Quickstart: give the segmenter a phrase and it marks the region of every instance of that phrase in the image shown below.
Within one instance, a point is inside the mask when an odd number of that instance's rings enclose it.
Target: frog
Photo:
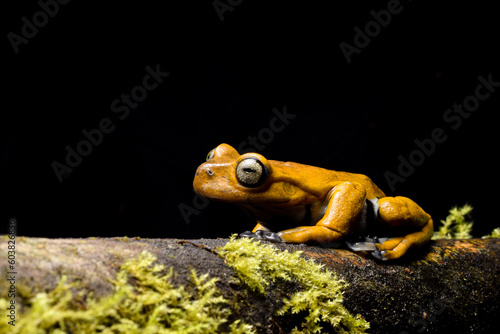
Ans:
[[[208,153],[206,160],[197,168],[193,182],[194,192],[210,200],[236,204],[256,220],[256,225],[253,230],[240,233],[240,237],[247,237],[275,243],[317,244],[332,248],[346,246],[350,251],[367,253],[381,261],[401,259],[410,249],[424,247],[431,240],[434,230],[432,217],[410,198],[401,196],[388,196],[366,175],[333,170],[292,162],[269,160],[259,153],[253,152],[239,154],[237,150],[228,144],[222,143]]]

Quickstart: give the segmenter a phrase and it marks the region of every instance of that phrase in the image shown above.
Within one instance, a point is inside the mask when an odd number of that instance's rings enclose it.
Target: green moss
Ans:
[[[441,224],[439,231],[435,232],[432,238],[433,240],[440,239],[468,239],[472,238],[471,233],[473,225],[473,221],[468,221],[470,214],[473,209],[470,205],[467,204],[460,208],[454,207],[450,210],[446,220],[441,220]]]
[[[0,322],[0,333],[44,334],[81,333],[220,333],[231,312],[226,301],[215,286],[216,278],[209,279],[207,274],[199,276],[193,269],[190,276],[196,292],[191,294],[182,286],[176,287],[171,283],[172,269],[166,275],[164,266],[153,263],[157,259],[150,253],[144,251],[138,258],[125,262],[112,282],[115,288],[114,294],[97,299],[80,296],[75,299],[73,290],[78,290],[78,283],[69,283],[64,275],[55,289],[47,293],[38,293],[31,301],[27,311],[17,317],[16,326],[8,325],[6,321]],[[253,327],[238,320],[228,326],[230,333],[254,333]],[[0,298],[0,309],[7,309],[8,300]],[[83,302],[75,303],[80,298]]]
[[[238,239],[233,235],[229,243],[219,249],[219,255],[223,257],[228,265],[232,267],[242,282],[252,290],[264,295],[270,283],[277,280],[294,281],[301,288],[288,299],[284,300],[284,306],[276,312],[275,316],[283,316],[289,314],[306,314],[299,328],[295,327],[292,333],[320,333],[323,326],[329,326],[337,333],[361,333],[369,328],[369,324],[359,316],[352,316],[342,304],[342,290],[347,286],[346,282],[338,278],[333,274],[312,260],[307,260],[302,257],[300,252],[289,253],[288,251],[280,251],[274,246],[247,238]]]
[[[491,238],[500,238],[500,227],[498,227],[493,230],[491,234],[483,236],[482,238],[484,239]]]

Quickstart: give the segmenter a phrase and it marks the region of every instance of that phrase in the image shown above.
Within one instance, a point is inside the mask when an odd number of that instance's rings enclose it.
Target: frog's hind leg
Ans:
[[[424,246],[431,238],[433,233],[433,222],[430,215],[425,212],[422,208],[409,198],[399,197],[386,197],[379,199],[378,203],[379,207],[378,212],[378,216],[383,222],[388,224],[395,228],[415,228],[416,231],[399,237],[393,238],[377,244],[378,251],[374,252],[372,255],[377,258],[383,260],[390,260],[399,258],[405,254],[409,248]]]

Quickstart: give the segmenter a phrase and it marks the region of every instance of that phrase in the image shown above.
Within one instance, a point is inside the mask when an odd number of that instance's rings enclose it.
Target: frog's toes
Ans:
[[[265,231],[261,230],[259,230],[254,233],[250,231],[246,231],[242,233],[240,233],[239,237],[244,237],[253,238],[261,240],[265,239],[264,235]]]
[[[387,251],[383,250],[384,251],[381,251],[377,249],[377,250],[371,253],[371,255],[375,258],[379,260],[385,261],[389,259],[389,258],[386,257]]]
[[[266,231],[262,231],[262,239],[265,240],[277,243],[281,243],[285,241],[284,240],[279,233],[272,232]]]
[[[368,242],[357,242],[347,241],[346,244],[349,249],[355,251],[376,251],[377,249],[374,243]]]
[[[284,242],[279,233],[272,232],[261,230],[259,230],[254,233],[250,231],[245,231],[238,236],[243,237],[247,237],[254,238],[260,240],[265,240],[273,242],[278,243]]]
[[[252,232],[248,230],[249,231],[246,231],[242,233],[239,234],[240,237],[250,237],[255,238],[255,236],[256,238],[255,233]]]
[[[381,238],[368,236],[360,239],[365,241],[359,241],[355,242],[351,241],[347,241],[346,244],[348,248],[354,251],[367,251],[372,252],[371,254],[374,258],[385,261],[389,259],[388,255],[387,250],[384,250],[383,243],[389,239],[387,238]]]
[[[399,258],[404,255],[410,246],[408,242],[405,242],[404,237],[396,237],[382,241],[377,245],[378,251],[371,254],[376,258],[382,260],[393,260]]]
[[[362,251],[375,252],[379,252],[380,254],[380,246],[389,238],[381,238],[368,236],[366,237],[362,237],[357,240],[365,240],[363,241],[357,241],[355,242],[350,240],[346,242],[348,248],[352,250],[357,252]],[[377,244],[379,245],[377,248]]]
[[[255,232],[255,237],[260,240],[261,240],[265,239],[265,233],[267,233],[267,232],[263,230],[259,230]]]

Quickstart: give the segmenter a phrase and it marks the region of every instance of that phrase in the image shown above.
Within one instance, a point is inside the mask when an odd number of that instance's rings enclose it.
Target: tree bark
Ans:
[[[344,249],[329,249],[308,245],[277,244],[278,248],[291,251],[302,251],[304,257],[314,259],[349,283],[344,292],[344,305],[352,314],[360,314],[371,324],[370,333],[441,333],[445,331],[455,333],[498,333],[500,314],[499,297],[500,239],[471,239],[467,240],[434,240],[427,248],[414,252],[405,258],[394,262],[380,262],[363,253],[354,253]],[[219,278],[217,286],[226,298],[234,300],[235,296],[259,299],[260,306],[250,312],[242,306],[235,311],[245,322],[256,325],[261,332],[279,332],[280,325],[273,327],[267,323],[279,304],[274,295],[268,298],[256,297],[250,293],[242,294],[241,287],[234,285],[234,273],[217,254],[217,248],[225,245],[229,239],[199,239],[195,240],[119,238],[55,239],[17,237],[15,245],[15,266],[9,269],[6,250],[0,264],[3,274],[8,278],[8,272],[15,272],[16,301],[22,312],[36,293],[54,290],[62,275],[66,275],[69,281],[78,281],[85,292],[92,291],[94,298],[112,293],[113,286],[109,280],[114,279],[122,263],[138,256],[145,249],[156,256],[158,262],[174,269],[173,281],[177,284],[185,284],[189,278],[191,267],[201,274],[208,272],[210,276]],[[7,279],[1,278],[0,283],[0,297],[7,299],[10,285]],[[0,249],[8,250],[8,236],[0,238]],[[250,300],[239,305],[252,305],[256,300]]]

